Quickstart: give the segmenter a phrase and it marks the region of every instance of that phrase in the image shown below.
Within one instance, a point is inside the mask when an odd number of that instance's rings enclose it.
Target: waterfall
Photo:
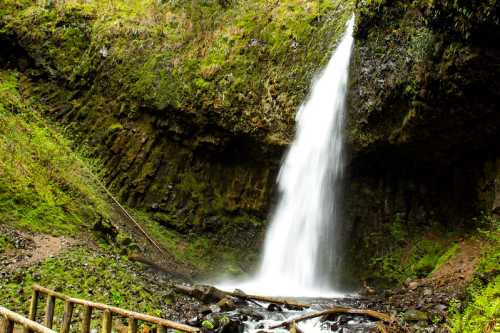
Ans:
[[[340,258],[339,247],[334,236],[339,223],[338,208],[339,180],[342,176],[343,132],[345,113],[345,103],[350,59],[354,41],[352,36],[354,21],[354,17],[348,21],[346,31],[325,69],[315,79],[309,96],[300,108],[296,117],[297,125],[295,138],[282,165],[277,181],[279,189],[279,200],[266,235],[263,257],[259,271],[252,281],[238,286],[246,291],[268,295],[291,296],[325,296],[332,293],[332,279],[336,277],[335,268]]]

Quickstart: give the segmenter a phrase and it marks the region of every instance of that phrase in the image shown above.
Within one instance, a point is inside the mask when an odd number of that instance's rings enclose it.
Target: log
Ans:
[[[11,320],[16,322],[24,326],[29,328],[32,331],[39,333],[56,333],[56,332],[40,324],[22,316],[1,306],[0,307],[0,315]]]
[[[55,296],[49,295],[48,294],[46,302],[45,317],[45,318],[44,322],[45,326],[51,329],[52,329],[53,323],[54,312],[55,300]]]
[[[364,309],[359,309],[344,307],[336,307],[318,312],[310,313],[305,315],[290,319],[279,324],[269,327],[269,329],[273,329],[283,327],[289,327],[292,323],[306,320],[322,316],[340,313],[345,313],[363,315],[371,317],[382,321],[391,322],[392,318],[388,315],[383,313],[372,310]]]
[[[64,311],[63,320],[61,328],[61,333],[69,333],[70,329],[71,321],[73,313],[74,308],[74,304],[70,302],[66,301],[65,300],[64,307]]]
[[[298,309],[300,310],[309,307],[310,305],[292,300],[288,299],[257,295],[250,295],[240,291],[228,292],[220,290],[212,286],[198,285],[192,286],[178,285],[174,285],[174,288],[179,291],[199,299],[205,302],[217,302],[227,296],[236,297],[242,299],[259,301],[284,305],[290,309]]]
[[[302,330],[299,329],[295,321],[290,324],[290,326],[289,333],[303,333]]]
[[[384,324],[383,325],[380,321],[376,323],[376,326],[380,333],[388,333],[388,332]]]
[[[257,295],[251,295],[239,292],[228,292],[227,294],[231,296],[240,298],[248,300],[253,300],[271,303],[279,304],[283,305],[289,309],[294,310],[301,310],[310,307],[310,305],[305,303],[298,302],[290,299],[265,296]]]

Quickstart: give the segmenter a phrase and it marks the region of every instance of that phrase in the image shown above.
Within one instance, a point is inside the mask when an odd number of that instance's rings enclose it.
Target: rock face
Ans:
[[[472,4],[463,0],[454,3],[415,1],[411,3],[388,1],[358,1],[358,9],[355,57],[352,64],[347,137],[350,153],[345,198],[346,220],[352,222],[345,232],[355,241],[352,253],[356,262],[367,262],[402,244],[400,239],[442,228],[453,231],[463,225],[471,225],[471,217],[482,212],[489,214],[494,205],[495,185],[498,181],[500,141],[500,114],[498,110],[500,75],[500,47],[492,41],[500,36],[499,5]]]
[[[47,114],[68,128],[81,148],[102,161],[102,175],[108,187],[126,204],[146,211],[157,223],[184,234],[206,234],[236,248],[253,248],[258,245],[272,201],[274,181],[282,155],[293,133],[295,111],[305,96],[314,73],[322,67],[353,9],[357,18],[356,47],[352,64],[348,122],[346,132],[349,155],[345,185],[345,238],[355,245],[349,255],[359,268],[378,269],[369,265],[370,257],[386,254],[402,235],[425,232],[438,225],[450,228],[466,223],[480,211],[490,212],[495,198],[495,186],[499,187],[500,115],[498,111],[500,68],[498,5],[474,4],[464,1],[358,1],[355,9],[351,1],[279,1],[273,5],[266,1],[232,2],[226,7],[212,1],[195,8],[167,3],[140,9],[129,7],[103,8],[101,4],[83,5],[72,3],[41,6],[10,0],[0,3],[0,66],[18,66],[26,75],[24,94],[31,94],[47,105]],[[364,274],[353,268],[353,274]]]
[[[80,148],[102,162],[102,176],[108,188],[126,204],[144,211],[161,225],[185,235],[202,234],[238,249],[251,249],[258,246],[272,199],[272,189],[281,158],[293,133],[295,111],[305,95],[313,75],[328,58],[353,8],[352,1],[306,2],[299,0],[271,3],[267,1],[237,2],[222,7],[218,2],[166,3],[137,8],[127,4],[110,8],[98,2],[86,6],[72,2],[42,6],[8,0],[0,4],[0,40],[10,47],[0,54],[1,65],[22,67],[26,75],[23,90],[47,104],[46,114],[67,128]]]

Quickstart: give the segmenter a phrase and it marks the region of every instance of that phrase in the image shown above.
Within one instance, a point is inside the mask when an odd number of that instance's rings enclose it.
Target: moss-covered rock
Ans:
[[[76,142],[90,155],[102,161],[102,177],[110,189],[126,204],[144,210],[155,223],[194,239],[203,234],[209,239],[237,248],[254,249],[259,242],[269,208],[272,186],[281,156],[293,133],[295,111],[306,94],[312,77],[328,59],[353,9],[353,2],[292,0],[279,2],[261,1],[232,2],[223,6],[217,1],[169,2],[147,2],[140,5],[124,2],[96,1],[86,5],[73,0],[44,6],[10,0],[0,4],[0,36],[25,55],[30,69],[25,71],[33,81],[24,87],[48,106],[46,113],[66,126]]]
[[[345,200],[345,215],[350,224],[346,229],[347,238],[355,239],[352,253],[357,263],[369,254],[384,257],[395,249],[413,245],[413,240],[437,231],[448,232],[471,226],[471,217],[494,209],[495,187],[499,168],[500,116],[498,109],[500,75],[499,68],[500,50],[495,43],[488,43],[490,36],[499,36],[498,3],[473,3],[466,1],[357,1],[356,47],[351,68],[351,88],[349,94],[349,112],[346,133],[350,154]],[[385,272],[383,266],[368,269]]]

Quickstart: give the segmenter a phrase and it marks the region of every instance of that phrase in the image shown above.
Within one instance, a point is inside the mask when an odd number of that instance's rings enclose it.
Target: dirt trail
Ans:
[[[472,278],[475,268],[480,258],[481,250],[481,244],[479,240],[470,240],[465,240],[460,243],[458,251],[445,263],[427,279],[428,280],[438,281],[443,280],[457,280],[461,282],[467,282]]]
[[[58,237],[41,234],[35,234],[11,229],[5,226],[0,226],[0,233],[6,235],[10,241],[7,249],[4,253],[0,253],[0,276],[12,271],[31,266],[52,256],[56,256],[64,250],[78,243],[78,241],[74,239],[66,237]]]

